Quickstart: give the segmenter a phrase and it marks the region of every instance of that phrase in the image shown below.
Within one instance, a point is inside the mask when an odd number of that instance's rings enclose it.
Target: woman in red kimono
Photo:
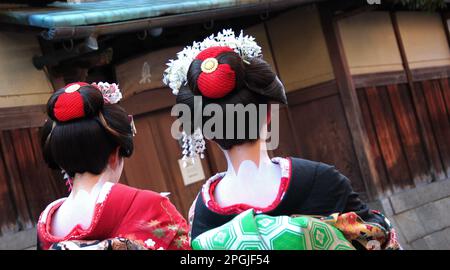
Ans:
[[[91,246],[89,240],[95,240],[100,243],[105,241],[111,244],[106,248],[114,248],[119,243],[128,243],[128,248],[139,249],[189,249],[188,228],[186,221],[175,208],[166,196],[151,191],[135,189],[118,183],[123,169],[124,157],[130,157],[133,151],[133,138],[135,131],[132,119],[116,102],[121,99],[121,93],[115,84],[100,83],[91,85],[86,83],[79,82],[68,85],[54,93],[50,98],[47,105],[48,119],[45,124],[42,136],[42,146],[45,160],[51,168],[64,170],[69,181],[71,192],[69,196],[58,200],[47,206],[40,216],[37,227],[38,237],[38,249],[70,249],[74,247]]]

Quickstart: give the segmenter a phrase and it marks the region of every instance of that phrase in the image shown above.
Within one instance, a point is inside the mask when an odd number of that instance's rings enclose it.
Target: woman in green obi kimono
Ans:
[[[178,58],[170,61],[164,75],[164,81],[174,92],[177,103],[173,111],[179,111],[179,119],[182,126],[183,160],[188,163],[198,155],[202,158],[205,147],[204,137],[219,145],[227,160],[227,171],[217,174],[206,181],[190,209],[191,243],[193,249],[384,249],[400,249],[394,229],[382,214],[367,207],[353,190],[350,181],[332,166],[323,163],[292,157],[269,158],[267,149],[277,143],[278,119],[274,111],[279,104],[287,104],[284,87],[268,63],[262,59],[261,50],[252,37],[241,35],[237,36],[230,30],[225,30],[216,36],[212,36],[187,48],[177,54]],[[272,144],[265,143],[269,136]],[[184,109],[189,107],[188,114]]]

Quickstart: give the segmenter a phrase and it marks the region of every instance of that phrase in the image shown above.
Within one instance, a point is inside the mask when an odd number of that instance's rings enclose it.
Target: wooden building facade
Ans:
[[[118,82],[124,94],[121,105],[134,116],[138,133],[135,139],[135,153],[126,162],[121,182],[137,187],[171,193],[170,199],[185,216],[203,181],[185,186],[178,162],[181,152],[179,142],[171,138],[170,129],[174,118],[169,115],[175,99],[170,90],[162,84],[162,73],[168,60],[185,45],[228,26],[254,36],[263,49],[264,58],[273,66],[286,87],[289,105],[280,109],[280,146],[270,154],[276,156],[296,156],[333,164],[351,180],[354,187],[366,201],[374,201],[436,182],[450,180],[450,59],[449,32],[446,13],[355,9],[342,11],[326,3],[299,5],[274,12],[226,19],[164,29],[161,35],[152,36],[147,32],[118,35],[103,42],[100,50],[95,54],[83,55],[80,59],[64,60],[37,73],[43,78],[34,79],[26,75],[38,72],[33,69],[22,74],[24,63],[14,71],[10,65],[0,64],[0,76],[3,80],[16,78],[0,88],[0,206],[0,235],[7,235],[33,227],[39,214],[46,204],[66,193],[60,173],[48,170],[41,157],[38,131],[44,120],[44,104],[50,92],[75,80]],[[227,168],[221,149],[208,141],[206,158],[201,162],[206,178]],[[44,56],[67,47],[68,42],[54,43],[35,41]],[[11,59],[12,48],[6,47],[2,36],[0,47],[0,59]],[[11,36],[8,31],[0,35]],[[35,86],[40,91],[30,91]]]

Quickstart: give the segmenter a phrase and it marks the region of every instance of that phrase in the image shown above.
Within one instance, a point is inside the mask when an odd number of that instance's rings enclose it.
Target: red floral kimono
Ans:
[[[97,200],[91,224],[89,228],[85,230],[79,225],[73,228],[71,232],[66,236],[62,238],[57,237],[51,234],[52,217],[56,210],[61,206],[65,199],[65,197],[52,203],[42,212],[37,226],[38,238],[38,249],[49,249],[53,244],[66,241],[83,240],[101,240],[115,238],[125,238],[141,244],[145,248],[154,250],[171,249],[189,249],[188,228],[187,224],[185,220],[167,198],[157,193],[150,191],[137,189],[120,184],[108,183],[104,184]]]

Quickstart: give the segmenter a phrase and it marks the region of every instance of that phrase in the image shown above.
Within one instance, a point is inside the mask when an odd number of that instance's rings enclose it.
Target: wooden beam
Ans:
[[[320,3],[318,6],[322,26],[322,30],[324,34],[338,89],[350,132],[352,137],[354,150],[357,158],[362,177],[369,199],[375,199],[381,195],[377,184],[379,183],[379,176],[377,172],[373,155],[371,149],[363,119],[355,87],[350,73],[336,19],[334,16],[333,10],[328,3]]]
[[[46,117],[46,105],[35,105],[33,106],[28,106],[5,108],[0,108],[0,130],[7,130],[25,128],[36,127],[40,127],[44,124]]]
[[[430,67],[411,70],[411,78],[413,82],[416,82],[430,80],[435,80],[439,79],[448,78],[450,77],[450,66],[443,66],[439,67]]]
[[[336,20],[337,19],[339,20],[345,18],[355,16],[362,13],[375,10],[375,5],[365,5],[363,6],[358,7],[350,8],[352,9],[342,11],[334,15]]]
[[[407,83],[406,75],[404,71],[390,71],[386,72],[382,72],[366,74],[354,75],[352,77],[356,89],[360,88],[378,86],[384,86],[392,84],[400,84]]]
[[[382,86],[398,84],[409,84],[406,74],[404,70],[400,71],[392,71],[375,73],[354,75],[352,77],[356,88],[362,88],[376,86]],[[417,82],[431,80],[435,80],[445,78],[450,78],[450,66],[441,66],[437,67],[432,67],[420,68],[411,70],[411,76],[412,82]]]
[[[288,106],[295,106],[300,104],[309,102],[335,95],[339,94],[336,84],[335,80],[325,82],[321,83],[301,89],[301,90],[294,91],[287,93],[287,97],[289,102]]]

